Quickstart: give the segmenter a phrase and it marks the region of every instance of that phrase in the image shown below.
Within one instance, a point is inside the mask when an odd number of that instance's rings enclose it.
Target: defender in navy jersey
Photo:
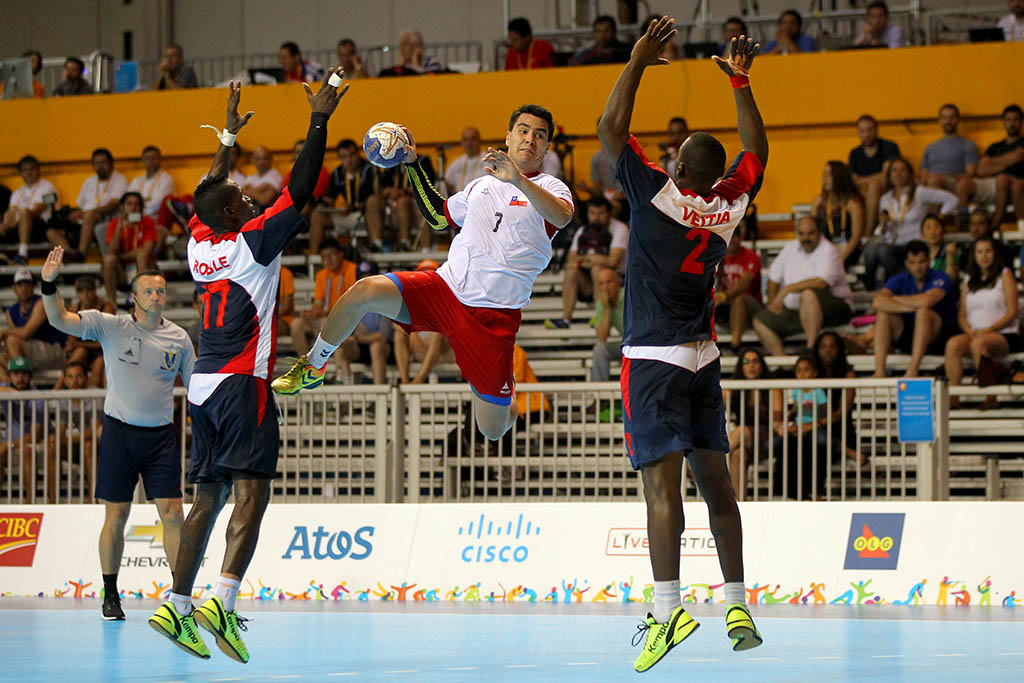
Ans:
[[[631,59],[612,90],[597,130],[608,159],[616,161],[616,175],[630,203],[631,226],[627,257],[623,350],[622,387],[626,443],[632,466],[641,471],[648,514],[648,529],[654,581],[654,608],[642,625],[647,639],[634,667],[645,672],[698,627],[681,606],[679,588],[680,536],[685,529],[681,495],[683,457],[687,459],[706,503],[724,577],[727,631],[735,650],[747,650],[763,642],[745,605],[741,521],[727,466],[728,448],[720,383],[720,362],[713,329],[715,275],[733,233],[759,189],[768,152],[766,133],[749,86],[749,68],[760,46],[743,37],[733,40],[726,59],[714,58],[733,84],[742,150],[726,171],[726,153],[721,143],[708,133],[694,133],[680,146],[674,179],[648,160],[629,128],[636,92],[645,67],[669,63],[656,55],[675,33],[672,19],[666,17],[652,23],[633,49]]]
[[[228,164],[235,136],[253,114],[237,115],[241,84],[231,83],[226,126],[209,174],[193,192],[196,214],[190,222],[189,265],[203,304],[200,354],[191,378],[188,395],[192,425],[192,461],[188,481],[197,485],[195,502],[183,526],[170,599],[150,618],[150,626],[190,654],[207,659],[210,653],[194,628],[197,624],[214,634],[219,648],[232,659],[245,663],[250,657],[238,631],[242,623],[234,609],[239,583],[255,551],[261,520],[270,496],[270,480],[275,476],[279,445],[277,414],[269,382],[275,355],[281,251],[306,225],[300,211],[310,201],[319,176],[325,151],[328,120],[348,87],[338,90],[340,69],[337,77],[333,68],[316,95],[304,83],[312,113],[305,143],[294,164],[287,187],[269,209],[258,216],[254,204],[228,176]],[[227,545],[213,597],[194,610],[191,601],[192,589],[215,521],[232,490],[236,498],[227,533]]]

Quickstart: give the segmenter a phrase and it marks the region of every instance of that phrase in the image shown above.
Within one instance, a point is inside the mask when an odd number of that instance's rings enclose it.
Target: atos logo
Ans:
[[[844,569],[867,570],[897,570],[899,553],[905,516],[905,513],[882,513],[870,514],[854,513],[852,516],[846,555]]]
[[[281,559],[292,559],[293,552],[297,555],[296,559],[326,559],[339,560],[347,557],[353,560],[363,560],[371,555],[373,547],[369,539],[374,535],[374,526],[362,526],[351,535],[346,531],[330,532],[319,526],[311,534],[305,526],[295,526],[293,539]]]
[[[516,542],[531,536],[538,536],[541,528],[524,519],[523,513],[511,521],[501,521],[487,520],[485,515],[481,514],[478,520],[469,522],[467,526],[459,526],[458,534],[483,542],[469,544],[462,549],[461,558],[466,563],[523,563],[528,559],[529,549],[525,544]]]

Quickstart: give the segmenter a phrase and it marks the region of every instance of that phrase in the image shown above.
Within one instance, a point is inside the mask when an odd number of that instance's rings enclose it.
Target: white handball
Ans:
[[[414,160],[412,151],[409,147],[410,141],[402,126],[391,122],[379,122],[371,127],[364,136],[363,147],[366,157],[373,165],[383,168],[393,168],[399,164]]]

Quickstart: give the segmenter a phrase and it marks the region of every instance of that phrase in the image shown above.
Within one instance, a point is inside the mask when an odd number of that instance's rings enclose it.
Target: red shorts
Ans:
[[[500,405],[510,405],[514,390],[513,357],[515,338],[521,322],[521,312],[515,309],[469,307],[457,299],[447,284],[435,271],[387,273],[399,288],[411,320],[409,324],[399,323],[407,332],[426,331],[439,332],[447,338],[463,376],[483,400]]]

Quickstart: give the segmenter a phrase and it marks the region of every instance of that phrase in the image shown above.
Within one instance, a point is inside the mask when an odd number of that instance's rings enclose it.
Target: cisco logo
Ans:
[[[523,563],[528,559],[529,549],[525,544],[520,542],[530,536],[539,536],[540,527],[525,519],[523,514],[510,521],[489,519],[482,513],[478,519],[458,528],[458,534],[480,543],[471,542],[462,549],[461,556],[463,561],[469,563]]]

